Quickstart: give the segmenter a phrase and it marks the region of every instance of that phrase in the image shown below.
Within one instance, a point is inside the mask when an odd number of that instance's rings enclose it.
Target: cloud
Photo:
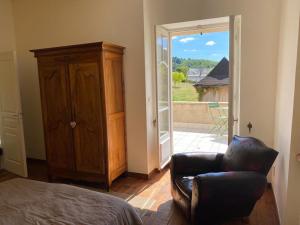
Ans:
[[[187,38],[183,38],[179,40],[180,42],[185,43],[195,40],[195,38],[193,37],[185,37]]]
[[[214,41],[208,41],[208,43],[207,41],[205,45],[208,46],[213,46],[217,43]]]
[[[184,52],[196,52],[200,50],[194,49],[184,49]]]
[[[174,40],[178,38],[178,36],[172,36],[172,40]]]

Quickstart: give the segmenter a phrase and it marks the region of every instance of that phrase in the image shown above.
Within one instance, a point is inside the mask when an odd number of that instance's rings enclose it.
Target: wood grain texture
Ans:
[[[69,54],[79,54],[89,52],[98,52],[102,50],[104,50],[108,52],[114,52],[122,55],[125,48],[111,43],[103,42],[96,42],[92,43],[89,43],[73,45],[46,48],[40,49],[34,49],[29,52],[33,52],[35,57],[44,56],[60,56]]]
[[[72,132],[69,124],[71,120],[70,99],[68,93],[68,79],[65,65],[54,61],[58,58],[46,58],[43,62],[39,64],[39,74],[41,98],[43,112],[44,130],[47,158],[50,165],[57,168],[73,169],[74,167],[72,145]]]
[[[123,198],[135,207],[137,208],[145,225],[191,225],[184,217],[180,211],[173,203],[170,191],[170,177],[169,170],[167,169],[159,173],[154,173],[151,179],[147,180],[131,177],[123,176],[114,181],[112,185],[110,194]],[[279,225],[278,217],[273,192],[271,187],[268,187],[262,198],[257,203],[249,218],[236,219],[234,220],[224,222],[223,225]],[[46,163],[38,160],[30,160],[28,163],[29,179],[39,180],[43,181],[47,180],[47,170]],[[90,183],[78,183],[75,185],[85,188],[103,192],[98,185]],[[0,182],[14,178],[16,176],[5,171],[0,171]],[[61,182],[70,183],[68,180],[61,180]]]
[[[107,129],[108,157],[108,164],[109,176],[108,180],[109,184],[117,177],[123,173],[127,170],[126,147],[126,138],[125,115],[124,85],[123,70],[123,61],[122,57],[119,53],[108,51],[104,51],[103,56],[103,73],[105,97],[105,104],[107,119]]]
[[[76,171],[105,174],[104,150],[104,136],[102,115],[104,112],[102,111],[100,91],[99,70],[97,61],[94,62],[86,63],[69,64],[70,84],[71,90],[72,108],[74,121],[76,125],[73,130],[74,138],[74,148],[76,164]]]

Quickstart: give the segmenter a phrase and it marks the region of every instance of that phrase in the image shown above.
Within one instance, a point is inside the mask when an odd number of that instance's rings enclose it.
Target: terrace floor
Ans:
[[[173,149],[174,154],[178,153],[191,152],[218,152],[223,153],[227,150],[228,144],[228,136],[224,135],[220,136],[221,135],[213,134],[209,133],[209,129],[205,129],[201,128],[195,129],[195,127],[187,127],[189,126],[184,127],[175,127],[173,133],[174,147],[174,151]]]

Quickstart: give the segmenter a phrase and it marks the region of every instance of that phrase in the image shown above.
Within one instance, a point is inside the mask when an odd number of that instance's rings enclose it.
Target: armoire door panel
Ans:
[[[109,150],[110,148],[109,155],[109,167],[110,171],[117,171],[120,169],[124,169],[126,166],[126,154],[125,147],[126,149],[125,136],[125,114],[123,113],[117,113],[112,116],[110,116],[108,123],[109,131],[108,129]]]
[[[123,85],[122,64],[122,56],[112,53],[108,52],[106,53],[105,54],[104,75],[105,82],[106,104],[108,114],[118,113],[119,112],[123,112],[124,110],[123,89]]]
[[[43,114],[45,138],[47,153],[47,158],[48,162],[52,167],[72,169],[74,165],[72,145],[72,132],[69,125],[69,121],[71,120],[71,115],[70,102],[68,90],[68,82],[66,68],[63,64],[58,64],[54,65],[51,64],[47,65],[39,66],[39,72]]]
[[[100,92],[100,87],[99,66],[97,62],[92,62],[88,63],[69,64],[70,83],[72,100],[72,106],[74,121],[74,144],[76,163],[76,170],[82,172],[87,172],[101,174],[105,174],[105,163],[104,165],[105,148],[103,124],[103,117],[102,104]]]
[[[105,90],[107,121],[107,132],[109,155],[109,161],[110,180],[112,180],[116,177],[121,174],[122,171],[126,170],[126,151],[125,118],[125,112],[123,82],[122,59],[122,55],[111,52],[105,52],[104,55],[104,65],[103,63],[104,73]]]

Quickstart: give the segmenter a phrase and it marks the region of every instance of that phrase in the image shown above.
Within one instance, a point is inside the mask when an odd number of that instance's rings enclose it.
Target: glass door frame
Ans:
[[[241,62],[241,47],[242,49],[241,42],[241,15],[231,15],[229,18],[229,25],[230,41],[229,58],[230,64],[229,68],[230,82],[229,95],[228,128],[228,144],[231,142],[233,135],[240,135],[240,96]]]
[[[159,169],[163,169],[169,162],[173,153],[173,136],[172,113],[172,83],[171,70],[172,66],[171,55],[171,43],[170,32],[166,29],[161,26],[157,25],[155,28],[155,45],[156,49],[155,53],[156,73],[156,112],[157,134],[157,143],[159,151]],[[168,81],[167,88],[167,106],[160,107],[161,100],[159,95],[160,93],[159,89],[160,85],[159,75],[160,75],[158,68],[160,67],[158,60],[159,55],[158,42],[158,36],[162,37],[164,36],[167,41],[166,45],[167,51],[166,57],[162,57],[167,60],[164,65],[167,67],[167,72],[168,76],[167,81]],[[165,113],[166,111],[168,116],[167,125],[167,130],[165,134],[161,135],[162,130],[161,129],[162,124],[163,126],[161,113]],[[167,157],[164,157],[166,149],[167,151]],[[164,46],[161,47],[164,49]],[[163,54],[163,52],[160,53]]]
[[[199,32],[196,30],[189,31],[183,28],[176,30],[169,30],[162,25],[155,25],[155,67],[156,113],[156,118],[154,121],[157,126],[157,144],[159,151],[159,169],[161,169],[168,164],[174,149],[173,142],[173,113],[172,90],[172,36],[176,36],[183,33],[185,34],[189,32]],[[229,50],[229,59],[230,65],[229,74],[230,84],[229,88],[228,127],[228,144],[231,142],[232,136],[236,134],[239,135],[240,131],[240,91],[241,57],[241,15],[232,15],[227,17],[229,20],[228,29],[230,37]],[[164,34],[168,40],[168,72],[168,103],[169,117],[168,121],[169,127],[167,134],[160,137],[160,110],[158,106],[159,100],[158,92],[159,88],[158,72],[158,59],[157,38],[159,33]],[[165,140],[170,140],[169,149],[170,147],[169,159],[164,162],[162,160],[161,143]],[[221,27],[216,29],[223,29]]]

